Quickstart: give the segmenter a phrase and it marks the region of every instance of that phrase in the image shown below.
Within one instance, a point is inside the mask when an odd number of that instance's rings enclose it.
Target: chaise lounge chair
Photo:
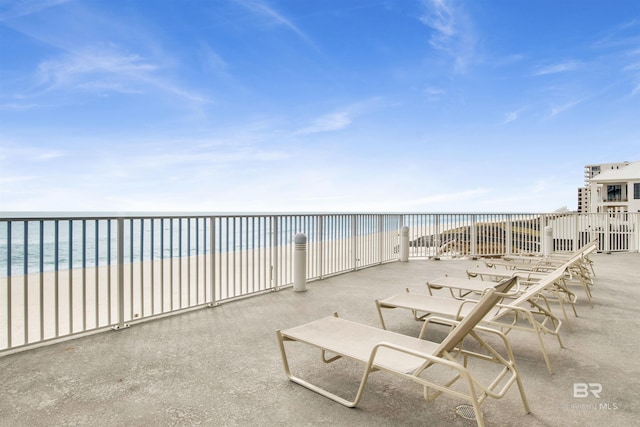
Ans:
[[[564,270],[560,268],[552,272],[535,284],[530,286],[514,298],[504,298],[494,309],[490,310],[482,321],[487,326],[498,328],[502,332],[506,334],[513,330],[521,330],[535,333],[537,337],[549,373],[553,372],[548,354],[545,347],[542,335],[546,334],[555,335],[562,349],[563,345],[560,335],[560,330],[562,323],[552,312],[543,291],[553,288],[557,282],[563,280]],[[433,316],[443,317],[458,320],[467,317],[478,302],[477,300],[442,297],[424,294],[411,293],[407,288],[407,292],[394,295],[382,300],[375,300],[382,328],[386,330],[386,326],[381,309],[403,308],[411,310],[416,320],[426,320]],[[506,278],[500,283],[477,281],[485,286],[497,285],[510,281],[517,281],[517,277]],[[507,297],[511,295],[502,294]]]
[[[517,275],[522,278],[527,278],[531,281],[536,281],[541,276],[562,266],[565,266],[566,283],[576,282],[583,287],[589,304],[593,307],[591,288],[594,284],[593,279],[594,274],[593,263],[588,256],[597,249],[597,241],[593,241],[581,247],[577,252],[562,254],[555,254],[544,257],[506,256],[499,260],[485,260],[486,267],[467,270],[468,278],[477,277],[482,279],[486,277],[494,280],[513,275]],[[572,292],[565,286],[565,293],[572,299]],[[504,269],[495,268],[502,265]]]
[[[277,338],[286,375],[292,381],[339,403],[348,407],[355,407],[361,399],[369,375],[376,371],[384,371],[410,380],[424,386],[424,398],[429,401],[444,393],[465,399],[472,404],[478,426],[485,426],[480,406],[487,397],[502,398],[513,384],[517,384],[525,410],[530,412],[519,374],[507,339],[501,332],[476,326],[498,302],[504,296],[491,287],[462,321],[433,317],[434,322],[449,324],[453,328],[440,344],[422,339],[423,334],[416,338],[342,319],[336,315],[323,318],[294,328],[276,331]],[[331,363],[343,357],[361,363],[365,368],[354,400],[346,399],[293,375],[290,369],[285,346],[286,342],[300,342],[321,349],[322,359],[325,363]],[[502,365],[500,371],[492,382],[485,386],[467,369],[470,356]],[[428,378],[428,368],[437,366],[450,371],[455,375],[451,379],[443,381]],[[482,337],[485,332],[500,337],[505,346],[506,358],[487,343]],[[465,337],[472,337],[487,353],[480,353],[462,348]],[[459,380],[463,380],[463,390],[451,387]],[[336,355],[327,359],[327,353]],[[429,323],[425,322],[424,331]]]

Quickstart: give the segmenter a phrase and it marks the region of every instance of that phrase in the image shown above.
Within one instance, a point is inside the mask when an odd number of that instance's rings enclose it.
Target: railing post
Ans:
[[[118,315],[118,324],[113,327],[113,329],[117,330],[130,327],[124,320],[124,218],[118,218],[117,223],[117,253],[118,273],[117,277],[118,297],[117,305]]]
[[[549,255],[554,252],[553,251],[553,230],[551,226],[545,226],[544,231],[543,256],[544,255]]]
[[[306,291],[306,283],[307,271],[306,267],[307,247],[307,236],[303,233],[297,233],[294,238],[294,257],[293,262],[294,286],[294,291],[298,292],[302,292]]]
[[[408,262],[409,254],[409,227],[404,226],[401,228],[400,243],[400,262]]]
[[[546,214],[541,214],[539,220],[539,225],[538,230],[539,228],[538,251],[537,249],[538,254],[542,254],[544,252],[543,247],[544,249],[544,228],[546,225]]]

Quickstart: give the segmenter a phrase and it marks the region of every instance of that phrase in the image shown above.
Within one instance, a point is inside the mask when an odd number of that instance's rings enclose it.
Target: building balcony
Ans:
[[[454,409],[465,401],[444,395],[432,402],[423,400],[421,387],[380,371],[371,376],[357,409],[349,409],[293,383],[285,377],[274,330],[287,328],[338,312],[341,317],[378,327],[379,323],[374,301],[411,288],[415,292],[426,292],[425,280],[446,274],[463,277],[465,270],[476,266],[477,262],[463,257],[458,259],[413,259],[406,263],[394,262],[310,282],[305,293],[288,288],[177,315],[134,324],[130,328],[90,335],[0,357],[2,392],[0,403],[1,425],[14,426],[88,425],[93,426],[203,425],[218,426],[298,426],[302,425],[373,426],[422,425],[469,426],[476,424],[459,416]],[[637,279],[640,275],[640,254],[634,251],[610,254],[592,254],[595,269],[594,308],[590,307],[578,287],[577,318],[569,310],[570,330],[565,323],[561,333],[565,348],[560,348],[554,337],[544,337],[555,373],[549,375],[534,335],[514,330],[509,336],[532,412],[525,415],[517,390],[513,387],[502,400],[487,399],[482,408],[487,426],[540,426],[635,425],[640,415],[640,407],[634,392],[637,388],[637,345],[639,341]],[[360,367],[343,360],[324,366],[318,353],[299,348],[291,362],[293,368],[336,392],[353,395],[361,376]],[[408,311],[392,310],[385,317],[389,329],[416,337],[421,326]],[[575,393],[576,384],[599,392],[585,396]],[[441,339],[447,331],[435,327],[427,338]]]

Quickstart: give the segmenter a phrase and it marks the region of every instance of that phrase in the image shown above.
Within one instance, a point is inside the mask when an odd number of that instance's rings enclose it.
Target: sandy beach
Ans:
[[[123,313],[120,319],[119,302],[118,265],[79,268],[0,278],[0,350],[116,325],[120,322],[130,322],[176,311],[229,300],[293,284],[293,244],[177,258],[160,259],[123,264],[122,302]],[[327,242],[309,241],[307,248],[307,279],[311,280],[395,259],[394,250],[398,232],[375,233]]]

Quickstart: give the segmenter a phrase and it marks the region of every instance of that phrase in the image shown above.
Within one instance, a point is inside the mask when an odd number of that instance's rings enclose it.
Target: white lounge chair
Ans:
[[[515,298],[508,299],[504,298],[494,309],[489,311],[483,321],[485,325],[498,328],[505,334],[513,330],[521,330],[535,333],[537,337],[548,371],[552,373],[551,363],[544,344],[542,336],[548,334],[556,336],[561,349],[563,345],[560,335],[562,321],[554,315],[543,292],[554,287],[555,283],[563,279],[563,269],[560,268],[550,273],[536,284],[530,286]],[[444,317],[459,320],[468,315],[477,303],[477,300],[452,298],[416,293],[412,293],[407,289],[407,293],[400,293],[384,299],[375,301],[382,327],[386,329],[382,309],[404,308],[412,311],[415,320],[424,320],[432,316]],[[492,282],[473,281],[487,286],[500,285]],[[517,280],[517,277],[505,279],[502,283],[508,280]]]
[[[502,332],[481,327],[474,329],[503,296],[490,288],[462,321],[434,317],[431,321],[453,325],[448,335],[440,344],[422,339],[422,334],[416,338],[342,319],[330,316],[293,328],[276,331],[277,338],[286,375],[292,381],[348,407],[355,407],[360,401],[369,375],[376,371],[384,371],[410,380],[423,386],[425,400],[431,400],[444,393],[468,400],[474,409],[478,426],[484,426],[480,405],[488,397],[499,399],[505,395],[512,385],[516,382],[526,413],[530,412],[522,384],[508,341]],[[364,371],[354,400],[349,400],[293,375],[290,368],[285,346],[289,342],[301,342],[320,349],[323,362],[330,363],[344,357],[364,365]],[[477,379],[467,366],[470,356],[501,365],[500,371],[487,386]],[[429,367],[438,366],[454,373],[453,377],[443,382],[429,378]],[[505,348],[506,356],[501,355],[481,337],[485,333],[496,335],[501,338]],[[471,337],[484,349],[484,353],[464,349],[462,344],[465,337]],[[464,384],[463,391],[452,386],[460,379]],[[336,355],[327,359],[327,353]],[[426,330],[427,321],[422,329]]]

